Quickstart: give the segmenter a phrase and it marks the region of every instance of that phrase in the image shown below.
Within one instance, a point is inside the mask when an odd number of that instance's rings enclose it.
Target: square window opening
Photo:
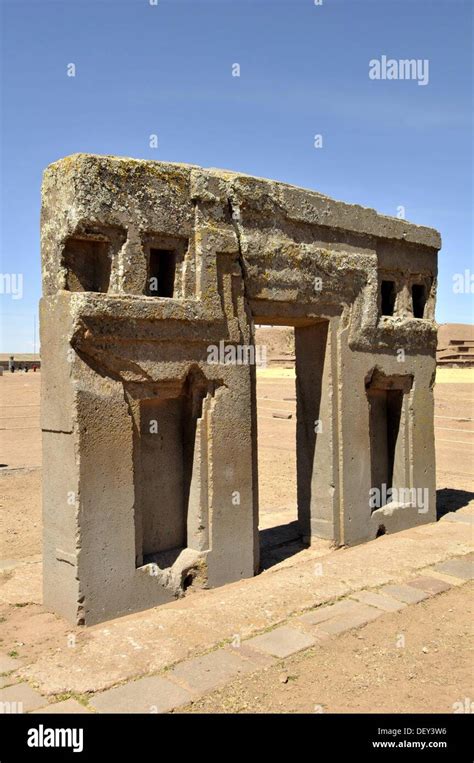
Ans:
[[[74,292],[93,292],[104,293],[108,291],[111,273],[111,259],[109,250],[110,244],[105,241],[72,237],[67,240],[62,257],[62,263],[66,270],[66,281],[65,286],[66,290]]]
[[[156,249],[151,248],[149,254],[149,259],[147,285],[147,295],[150,296],[172,298],[174,294],[176,263],[176,252],[172,250]]]
[[[381,285],[381,315],[392,316],[394,313],[396,295],[395,282],[390,280],[382,280]]]
[[[414,318],[423,318],[427,299],[426,294],[426,289],[425,285],[421,284],[412,284],[412,296],[413,314]]]

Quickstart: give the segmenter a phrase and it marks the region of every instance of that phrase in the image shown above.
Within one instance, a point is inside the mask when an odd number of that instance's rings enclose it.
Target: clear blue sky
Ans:
[[[1,0],[3,21],[2,218],[2,273],[23,273],[23,299],[0,294],[3,324],[0,352],[33,350],[33,320],[40,294],[39,216],[41,172],[49,163],[74,152],[92,152],[223,167],[293,183],[393,215],[404,205],[407,219],[440,229],[442,236],[437,321],[471,322],[473,295],[454,293],[452,275],[474,267],[472,259],[472,223],[471,62],[472,4],[469,0],[324,0],[320,7],[311,0],[159,0],[155,7],[146,0],[74,0],[48,1]],[[369,61],[383,55],[397,59],[429,59],[429,85],[421,86],[414,81],[368,79]],[[159,149],[149,147],[149,135],[158,134]],[[316,133],[323,135],[323,149],[313,148]],[[68,63],[76,64],[76,77],[65,76]],[[240,63],[241,78],[232,77],[231,66]]]

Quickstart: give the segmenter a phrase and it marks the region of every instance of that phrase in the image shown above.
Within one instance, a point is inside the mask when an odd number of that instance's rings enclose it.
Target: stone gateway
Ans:
[[[299,528],[303,538],[323,537],[345,546],[436,519],[433,419],[436,335],[434,314],[439,234],[435,231],[279,182],[198,166],[79,154],[58,161],[45,170],[42,194],[42,280],[41,323],[44,486],[44,605],[77,624],[91,624],[173,600],[191,586],[217,586],[256,574],[259,568],[256,397],[256,363],[218,362],[209,356],[209,347],[242,349],[254,346],[255,325],[283,325],[295,328],[297,419],[297,483]],[[370,505],[374,488],[379,496],[408,497]],[[423,494],[422,511],[411,498]]]

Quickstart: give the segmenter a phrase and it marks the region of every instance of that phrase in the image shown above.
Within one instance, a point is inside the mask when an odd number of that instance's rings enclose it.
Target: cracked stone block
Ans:
[[[448,590],[452,587],[449,583],[434,577],[425,576],[421,576],[414,579],[407,581],[407,585],[421,590],[430,595],[434,595]]]
[[[365,604],[382,610],[386,612],[394,612],[402,609],[405,605],[403,602],[395,600],[390,597],[383,594],[370,591],[362,591],[352,595],[353,598]]]
[[[321,623],[315,627],[315,631],[331,635],[336,635],[352,629],[360,627],[380,617],[384,613],[379,609],[369,606],[360,603],[358,609],[336,617],[335,618]]]
[[[317,624],[334,618],[340,615],[360,610],[360,606],[354,601],[349,598],[328,606],[320,607],[315,610],[306,613],[297,618],[299,620],[306,625],[317,625]]]
[[[474,562],[469,560],[457,559],[452,559],[438,564],[433,567],[433,569],[442,573],[465,580],[471,580],[474,576]]]
[[[191,692],[162,677],[154,676],[139,679],[120,686],[114,687],[94,696],[90,703],[93,708],[102,713],[165,713],[189,703],[192,698]]]
[[[277,661],[276,658],[271,655],[263,653],[249,647],[247,642],[241,642],[240,647],[226,647],[229,651],[237,653],[239,657],[250,660],[257,669],[257,667],[264,668],[273,665]]]
[[[262,651],[279,658],[284,658],[303,650],[312,647],[317,643],[314,637],[308,635],[288,626],[282,626],[248,640],[248,644],[254,648]]]
[[[381,591],[389,596],[406,604],[415,604],[428,598],[428,594],[409,585],[395,584],[393,585],[387,585],[382,587]]]
[[[258,668],[258,664],[239,656],[239,650],[235,649],[231,652],[227,649],[220,649],[214,652],[179,663],[170,672],[170,676],[182,685],[186,686],[189,690],[199,694],[210,691],[224,684],[241,675],[253,672]]]

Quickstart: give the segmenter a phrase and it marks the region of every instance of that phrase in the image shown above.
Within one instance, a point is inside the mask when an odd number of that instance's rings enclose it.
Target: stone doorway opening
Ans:
[[[297,553],[309,545],[311,532],[312,488],[315,445],[318,431],[324,426],[320,416],[322,377],[327,337],[327,322],[296,320],[286,324],[265,324],[260,321],[255,336],[256,345],[263,343],[267,360],[266,367],[256,371],[257,430],[258,456],[260,570],[264,570]]]

